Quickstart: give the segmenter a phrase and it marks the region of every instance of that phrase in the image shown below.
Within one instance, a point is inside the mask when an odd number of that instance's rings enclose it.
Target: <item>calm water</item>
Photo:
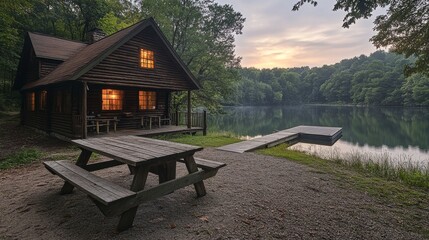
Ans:
[[[321,156],[326,157],[359,153],[374,159],[382,159],[387,156],[397,162],[411,161],[429,167],[429,108],[407,108],[334,106],[304,105],[302,106],[274,107],[228,107],[224,109],[227,114],[210,116],[209,121],[209,129],[214,130],[232,132],[241,136],[251,138],[300,125],[310,125],[343,127],[343,137],[331,147],[299,143],[292,148],[314,153]]]

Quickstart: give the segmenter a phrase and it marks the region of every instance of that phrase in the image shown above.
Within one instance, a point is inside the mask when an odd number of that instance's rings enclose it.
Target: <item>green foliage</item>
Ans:
[[[6,66],[7,70],[15,71],[26,31],[34,31],[74,40],[87,41],[86,33],[94,27],[102,28],[106,33],[111,34],[144,18],[154,17],[171,43],[202,86],[203,90],[193,94],[194,104],[205,106],[212,110],[217,110],[221,102],[225,102],[228,97],[234,90],[234,84],[239,78],[236,68],[241,60],[234,54],[234,47],[235,35],[240,34],[245,20],[239,12],[234,11],[231,5],[223,5],[216,3],[212,0],[147,0],[143,1],[125,0],[68,0],[64,1],[44,0],[17,0],[15,1],[0,1],[0,63],[0,67]],[[173,99],[175,109],[179,109],[186,101],[186,95],[179,93]]]
[[[371,17],[374,11],[379,7],[387,7],[386,13],[378,16],[374,22],[375,26],[376,35],[370,39],[376,47],[389,47],[393,51],[400,54],[404,54],[407,57],[414,56],[418,59],[414,63],[406,66],[405,71],[408,77],[412,73],[420,72],[429,77],[429,23],[428,19],[429,5],[426,0],[337,0],[333,10],[342,10],[346,12],[343,22],[343,27],[348,28],[359,19]],[[305,3],[309,3],[316,6],[318,1],[312,0],[300,0],[294,5],[293,10],[296,11]]]
[[[300,152],[286,149],[286,145],[283,144],[275,147],[259,150],[257,152],[272,156],[285,158],[311,167],[319,171],[332,174],[338,177],[340,182],[346,182],[357,188],[376,196],[405,205],[425,205],[429,199],[428,191],[429,187],[429,172],[423,172],[420,170],[403,168],[399,170],[390,165],[373,163],[366,163],[359,161],[350,161],[344,160],[332,161],[323,159]]]
[[[16,70],[25,34],[28,31],[38,32],[66,38],[74,40],[86,41],[86,32],[95,27],[103,27],[110,31],[117,30],[136,21],[139,17],[129,17],[133,14],[138,15],[131,0],[68,0],[64,1],[42,0],[15,0],[13,1],[0,1],[0,64],[1,70],[14,71]]]
[[[240,34],[245,20],[239,12],[234,11],[231,5],[221,5],[211,0],[188,0],[184,1],[174,0],[147,0],[141,2],[141,8],[143,17],[154,17],[174,48],[179,54],[195,76],[198,82],[202,85],[203,89],[193,94],[194,104],[206,106],[211,110],[218,109],[220,102],[229,101],[228,97],[234,90],[234,83],[240,78],[235,68],[239,65],[240,59],[235,56],[234,49],[235,34]],[[173,102],[176,109],[185,103],[186,97],[180,93],[174,96]]]
[[[206,136],[200,135],[179,134],[173,135],[167,135],[156,137],[159,139],[171,141],[181,143],[200,146],[203,147],[217,147],[234,143],[241,141],[237,137],[229,133],[223,132],[209,132]]]
[[[14,153],[8,156],[4,159],[0,161],[0,169],[7,169],[16,167],[28,164],[33,162],[39,159],[42,155],[42,154],[38,149],[32,148],[22,148],[21,150]]]
[[[350,59],[346,59],[334,65],[311,68],[305,67],[301,68],[283,69],[276,68],[259,70],[254,68],[244,68],[240,70],[242,80],[237,84],[236,92],[234,101],[227,104],[244,105],[276,105],[308,103],[338,103],[347,104],[397,106],[405,105],[410,106],[429,106],[429,78],[421,74],[414,74],[406,79],[402,71],[403,67],[408,63],[412,63],[414,59],[407,59],[400,55],[378,51],[368,56],[363,55]]]
[[[17,93],[11,94],[4,94],[0,93],[0,111],[4,111],[8,112],[15,111],[19,111],[20,106],[19,102],[19,96]]]

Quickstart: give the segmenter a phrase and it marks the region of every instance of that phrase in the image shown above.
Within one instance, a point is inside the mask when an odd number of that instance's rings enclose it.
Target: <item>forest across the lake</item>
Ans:
[[[236,92],[226,101],[227,105],[273,105],[317,103],[325,104],[329,103],[342,104],[371,105],[400,106],[429,106],[429,78],[421,74],[414,74],[408,77],[404,76],[404,67],[414,61],[412,58],[405,58],[401,55],[382,51],[376,51],[368,56],[363,55],[349,59],[345,59],[333,65],[325,65],[321,67],[279,68],[267,69],[245,68],[239,69],[241,77],[236,86]]]

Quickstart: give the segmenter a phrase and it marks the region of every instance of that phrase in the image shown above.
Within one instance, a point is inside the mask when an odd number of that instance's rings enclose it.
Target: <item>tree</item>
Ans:
[[[376,17],[374,24],[377,34],[370,39],[376,47],[391,47],[391,50],[397,53],[406,55],[406,57],[415,56],[417,59],[414,64],[406,67],[405,70],[406,75],[410,75],[413,73],[419,72],[429,76],[429,17],[428,19],[429,5],[427,0],[337,0],[333,10],[344,10],[346,14],[343,20],[343,27],[348,28],[359,19],[371,17],[374,10],[380,7],[387,7],[387,13]],[[293,10],[298,10],[303,4],[308,3],[317,6],[317,0],[300,0],[294,5]]]
[[[234,11],[231,5],[220,5],[211,0],[146,0],[140,2],[142,14],[143,18],[150,17],[154,17],[157,22],[174,48],[178,53],[203,87],[202,91],[198,91],[194,93],[195,103],[199,103],[213,110],[217,109],[222,101],[227,101],[227,98],[236,88],[235,82],[239,80],[239,76],[236,69],[239,65],[241,59],[235,56],[234,47],[235,35],[240,34],[245,20],[239,12]],[[174,97],[173,101],[177,107],[184,102],[185,98],[180,93]]]

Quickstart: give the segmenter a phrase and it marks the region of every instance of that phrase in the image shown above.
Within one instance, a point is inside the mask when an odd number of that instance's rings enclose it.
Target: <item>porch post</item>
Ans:
[[[82,93],[81,113],[82,119],[82,123],[81,125],[83,129],[82,130],[82,138],[85,139],[87,138],[87,83],[85,82],[83,82]]]
[[[187,128],[190,129],[191,127],[191,91],[188,91],[187,100]]]

